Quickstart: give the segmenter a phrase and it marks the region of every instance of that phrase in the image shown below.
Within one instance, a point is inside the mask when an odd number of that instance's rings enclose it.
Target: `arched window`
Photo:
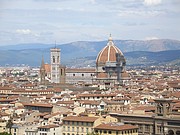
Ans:
[[[168,133],[168,135],[174,135],[174,131],[173,130],[169,130]]]
[[[177,132],[176,130],[176,135],[180,135],[180,130],[178,130]]]
[[[59,59],[59,55],[57,58],[57,59],[58,64],[60,60]]]
[[[55,63],[55,56],[53,56],[53,63]]]
[[[61,77],[63,74],[63,69],[61,69]]]

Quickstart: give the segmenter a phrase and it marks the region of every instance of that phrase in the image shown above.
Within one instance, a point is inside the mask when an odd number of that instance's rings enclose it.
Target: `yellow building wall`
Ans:
[[[134,130],[136,132],[130,132],[133,130],[127,130],[125,131],[118,131],[118,135],[138,135],[138,131],[136,130]],[[102,135],[106,135],[110,134],[109,131],[111,132],[111,135],[117,135],[117,131],[107,130],[101,130],[101,132],[100,134],[100,130],[98,130],[98,134]],[[107,132],[104,132],[105,131]],[[128,131],[129,131],[129,132],[128,133]],[[96,133],[97,133],[97,132],[96,131]]]
[[[83,122],[83,126],[81,122],[73,122],[75,123],[70,122],[68,125],[64,124],[63,127],[63,133],[66,133],[64,134],[68,135],[68,133],[71,135],[73,134],[76,135],[76,134],[85,135],[88,133],[94,132],[93,131],[93,126],[94,128],[93,124],[89,123],[87,125],[87,122]]]
[[[7,132],[6,125],[6,121],[0,121],[0,133],[3,132]]]

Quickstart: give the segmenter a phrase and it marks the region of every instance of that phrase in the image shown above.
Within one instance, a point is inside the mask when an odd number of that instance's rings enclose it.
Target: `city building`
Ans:
[[[81,116],[83,117],[75,116],[69,116],[63,119],[63,135],[77,135],[75,134],[86,135],[87,133],[91,133],[93,132],[93,128],[98,125],[100,124],[100,119],[99,121],[98,117],[93,117]]]
[[[119,118],[118,119],[118,120],[125,123],[125,124],[129,124],[138,126],[138,131],[139,135],[180,135],[180,129],[179,131],[180,123],[180,117],[178,112],[173,112],[172,109],[173,105],[172,104],[172,100],[170,99],[155,99],[156,108],[154,113],[150,115],[144,114],[146,115],[130,114],[132,113],[127,114],[119,113],[113,113],[109,114],[113,117]]]
[[[97,126],[94,128],[94,132],[101,135],[108,135],[106,134],[111,135],[138,135],[138,126],[136,126],[120,123],[104,123],[102,124],[101,124]]]

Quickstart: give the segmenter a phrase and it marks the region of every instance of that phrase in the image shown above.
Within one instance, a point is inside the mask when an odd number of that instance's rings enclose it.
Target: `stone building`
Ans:
[[[102,124],[101,124],[94,128],[95,133],[102,135],[108,135],[106,134],[110,135],[108,134],[113,135],[138,135],[138,127],[136,126],[126,124],[118,123],[104,123]]]
[[[104,83],[111,86],[111,85],[118,84],[123,84],[123,80],[129,79],[129,75],[127,73],[125,68],[126,64],[126,61],[122,52],[118,47],[116,47],[112,39],[111,35],[110,34],[107,45],[101,50],[97,56],[96,61],[96,81],[98,81],[100,83]]]
[[[50,50],[51,56],[51,63],[48,67],[46,64],[45,65],[43,59],[41,64],[40,73],[41,83],[45,85],[45,80],[50,79],[48,80],[52,83],[60,83],[81,84],[94,84],[92,83],[100,84],[104,84],[107,86],[113,86],[116,84],[121,84],[121,85],[127,80],[130,78],[128,73],[127,73],[125,68],[126,64],[126,61],[122,52],[118,47],[116,47],[113,41],[111,36],[110,36],[107,44],[99,53],[96,59],[96,68],[65,68],[67,67],[61,65],[60,58],[60,49],[55,47]],[[49,75],[48,70],[46,69],[50,69],[50,77],[48,77]],[[51,68],[46,68],[49,67]]]
[[[139,127],[138,131],[139,135],[180,135],[180,113],[176,112],[173,112],[172,109],[173,105],[172,100],[168,99],[156,99],[155,102],[156,106],[155,113],[152,115],[145,115],[125,114],[111,113],[111,116],[113,116],[119,119],[119,121],[126,123],[124,124],[129,124],[136,125]]]

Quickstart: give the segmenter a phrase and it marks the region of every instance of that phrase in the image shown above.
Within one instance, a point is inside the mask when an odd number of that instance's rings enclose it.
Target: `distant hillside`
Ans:
[[[123,52],[142,51],[149,51],[154,52],[170,50],[179,50],[180,48],[180,41],[176,40],[166,39],[158,39],[154,40],[114,40],[115,45],[119,47]],[[107,43],[107,41],[76,41],[78,42],[74,42],[65,44],[59,44],[55,45],[59,48],[63,49],[65,53],[70,51],[71,50],[75,49],[77,51],[78,49],[82,50],[81,49],[88,51],[86,52],[99,52]],[[30,43],[28,44],[21,44],[4,46],[0,46],[0,50],[16,50],[33,49],[41,49],[50,48],[55,46],[54,44],[48,44],[34,43]]]
[[[162,63],[174,61],[172,63],[176,64],[178,59],[180,58],[180,41],[174,40],[162,39],[158,39],[160,40],[148,40],[144,41],[136,40],[114,40],[115,45],[119,47],[121,49],[125,56],[127,60],[127,64],[131,65],[134,64],[145,64]],[[19,44],[21,45],[1,46],[0,49],[0,66],[3,66],[7,64],[13,65],[20,64],[26,64],[32,66],[40,66],[40,65],[42,57],[43,55],[44,57],[45,62],[50,63],[50,48],[54,47],[54,44]],[[61,58],[62,64],[70,66],[84,66],[83,64],[85,64],[85,66],[89,65],[95,64],[95,59],[98,54],[98,53],[107,43],[107,41],[92,42],[86,41],[77,41],[79,42],[75,42],[66,44],[56,45],[58,46],[56,47],[61,49]]]

